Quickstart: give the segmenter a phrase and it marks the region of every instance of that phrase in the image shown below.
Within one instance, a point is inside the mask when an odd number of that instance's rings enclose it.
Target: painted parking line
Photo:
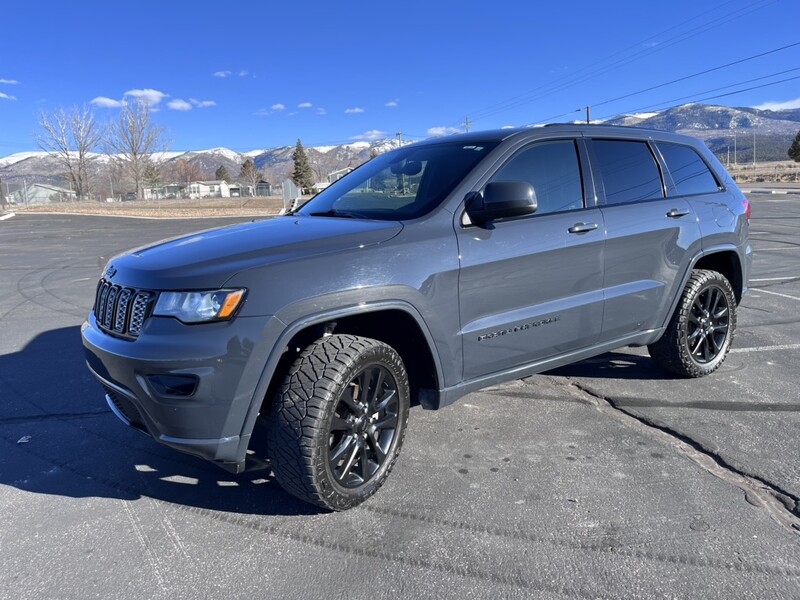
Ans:
[[[768,346],[763,346],[744,348],[734,348],[729,351],[729,353],[742,353],[763,352],[787,350],[795,350],[800,349],[800,343],[796,343],[792,344],[787,344]]]
[[[784,281],[792,280],[796,279],[800,279],[800,276],[784,276],[782,277],[760,278],[752,278],[748,280],[750,283],[757,282]]]
[[[752,288],[752,289],[761,293],[765,293],[782,297],[795,300],[800,301],[800,297],[781,293],[762,289],[763,288],[756,288]]]
[[[9,213],[0,217],[0,221],[3,221],[11,218],[15,216],[15,213]]]
[[[800,250],[800,246],[794,246],[790,247],[783,247],[761,248],[754,248],[753,251],[756,252],[770,251],[781,250]]]

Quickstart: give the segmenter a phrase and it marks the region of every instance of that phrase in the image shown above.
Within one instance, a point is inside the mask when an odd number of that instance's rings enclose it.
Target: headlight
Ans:
[[[234,290],[221,290],[198,292],[161,292],[156,303],[153,314],[159,316],[167,316],[174,317],[185,323],[198,323],[225,320],[232,317],[241,303],[245,295],[246,289],[238,289]]]

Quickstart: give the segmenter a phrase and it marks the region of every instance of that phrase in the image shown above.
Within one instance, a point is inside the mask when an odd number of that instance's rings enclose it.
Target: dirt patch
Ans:
[[[203,200],[184,200],[138,201],[105,203],[92,201],[53,203],[26,208],[14,205],[14,212],[20,214],[45,212],[49,213],[82,214],[160,218],[240,216],[256,216],[277,215],[284,206],[281,198],[259,198],[239,199],[216,198]]]

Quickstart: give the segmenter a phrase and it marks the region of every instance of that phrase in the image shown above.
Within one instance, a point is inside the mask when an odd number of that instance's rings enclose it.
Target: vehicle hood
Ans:
[[[287,216],[204,231],[135,249],[112,259],[105,273],[115,273],[112,281],[121,285],[155,290],[212,289],[218,288],[239,271],[267,264],[378,244],[394,237],[403,229],[400,222],[326,217],[291,217]]]

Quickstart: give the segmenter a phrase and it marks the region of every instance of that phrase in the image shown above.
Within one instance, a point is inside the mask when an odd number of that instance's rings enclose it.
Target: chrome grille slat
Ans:
[[[112,318],[115,307],[115,302],[119,292],[119,288],[116,286],[111,286],[106,299],[106,305],[102,321],[103,327],[110,328],[112,324]]]
[[[119,295],[118,306],[114,322],[114,331],[121,333],[125,330],[125,326],[128,312],[129,303],[132,292],[129,288],[123,288]]]
[[[138,336],[144,323],[148,306],[152,297],[152,294],[148,292],[138,292],[135,297],[132,308],[129,329],[129,333],[132,335]]]
[[[134,339],[138,337],[142,329],[156,295],[154,292],[129,288],[113,284],[102,278],[98,285],[95,302],[94,313],[98,325],[102,330],[127,339]]]

